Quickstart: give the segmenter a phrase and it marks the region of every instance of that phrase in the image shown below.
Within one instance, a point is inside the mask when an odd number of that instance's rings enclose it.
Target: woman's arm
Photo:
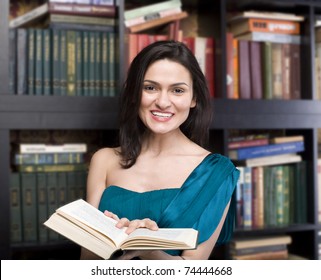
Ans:
[[[95,207],[98,208],[101,196],[106,187],[107,172],[108,168],[108,163],[106,159],[112,159],[114,156],[114,150],[107,148],[106,149],[102,149],[98,151],[92,156],[89,168],[87,182],[86,197],[86,201]],[[81,259],[100,259],[100,257],[94,254],[88,250],[82,247],[81,252]]]

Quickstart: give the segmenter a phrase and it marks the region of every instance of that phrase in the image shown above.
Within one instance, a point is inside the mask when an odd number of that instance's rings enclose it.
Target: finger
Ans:
[[[147,218],[143,220],[145,224],[145,227],[152,230],[157,230],[159,229],[157,223],[154,221],[148,218]]]
[[[130,234],[131,233],[136,229],[140,227],[144,227],[144,224],[142,220],[133,220],[128,223],[128,227],[126,231],[127,234]]]
[[[116,225],[116,227],[120,228],[127,227],[129,226],[130,222],[127,218],[121,218]]]
[[[115,214],[107,210],[105,210],[104,213],[105,215],[117,221],[119,220],[119,217]]]

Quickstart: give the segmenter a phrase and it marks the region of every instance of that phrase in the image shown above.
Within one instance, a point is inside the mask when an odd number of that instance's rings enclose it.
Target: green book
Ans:
[[[28,31],[28,95],[34,95],[35,93],[35,62],[36,50],[35,46],[36,42],[35,41],[35,29],[29,28]]]
[[[44,89],[43,82],[44,78],[43,73],[43,49],[44,51],[43,42],[43,30],[41,29],[36,29],[35,33],[36,39],[36,51],[35,70],[35,94],[38,95],[43,95],[43,87]]]
[[[306,160],[301,162],[295,164],[295,195],[294,199],[295,207],[295,222],[298,223],[306,223],[307,221],[307,168],[307,164]]]
[[[263,61],[262,66],[263,64],[263,95],[264,99],[272,99],[273,97],[272,84],[272,43],[270,42],[263,42],[262,53],[263,51],[262,57]]]
[[[27,70],[28,70],[27,66],[28,60],[28,30],[24,28],[18,28],[17,31],[17,94],[20,95],[25,95],[27,94],[28,86],[28,77]]]
[[[77,176],[78,172],[67,172],[67,201],[70,202],[71,202],[77,199],[78,198],[76,182],[76,174]]]
[[[280,165],[279,166],[275,166],[275,175],[274,179],[276,200],[276,224],[279,225],[284,225],[284,180],[283,167],[284,166]]]
[[[55,172],[50,172],[46,173],[43,173],[46,175],[47,189],[47,205],[48,217],[54,213],[57,208],[58,204],[58,197],[57,193],[58,193],[57,189],[58,183],[57,173]],[[59,239],[59,237],[57,233],[53,231],[49,231],[48,234],[48,240],[51,241],[55,241]]]
[[[59,82],[60,88],[60,95],[65,96],[67,95],[67,31],[65,30],[60,30],[60,39],[59,43],[60,47],[59,49],[60,53],[60,78],[60,84]]]
[[[283,191],[284,195],[283,207],[284,219],[284,223],[285,225],[289,225],[290,221],[290,214],[289,210],[290,210],[289,206],[290,202],[290,188],[289,169],[290,169],[289,165],[284,165],[283,168],[284,187]]]
[[[57,207],[58,207],[65,205],[68,201],[67,200],[67,172],[57,172]],[[60,235],[57,237],[60,239],[64,239],[64,237]]]
[[[38,238],[38,233],[37,235],[38,229],[37,201],[36,186],[36,173],[21,173],[21,180],[22,202],[22,216],[23,234],[23,238],[24,242],[37,242]]]
[[[89,32],[87,31],[83,31],[83,95],[85,96],[89,96]]]
[[[82,32],[78,31],[76,33],[76,78],[76,95],[79,96],[83,96],[83,36]]]
[[[76,179],[75,179],[77,191],[77,197],[80,198],[85,199],[86,197],[86,186],[87,176],[87,172],[81,171],[75,173],[76,175]]]
[[[10,232],[11,243],[18,243],[23,241],[22,228],[22,214],[21,210],[22,206],[21,199],[20,176],[20,173],[10,173],[10,210],[11,220],[10,218],[11,234]]]
[[[263,174],[264,182],[264,225],[266,226],[271,224],[271,213],[270,215],[271,209],[271,201],[273,198],[271,194],[272,182],[272,168],[269,166],[265,166],[264,169],[264,176]]]
[[[58,29],[53,29],[52,32],[52,95],[57,96],[61,95],[60,84],[60,52],[61,54],[60,45],[60,30]]]
[[[108,57],[108,33],[106,32],[102,32],[102,53],[101,62],[102,60],[101,71],[102,75],[101,76],[102,83],[101,84],[102,89],[101,87],[102,96],[106,97],[107,96],[109,95],[108,90],[108,81],[109,77],[108,72],[108,62],[109,64]]]
[[[102,96],[101,88],[102,78],[102,45],[101,32],[95,32],[95,66],[94,64],[95,72],[95,96]]]
[[[75,96],[76,94],[76,31],[71,30],[67,30],[67,95],[70,96]]]
[[[109,96],[111,97],[115,97],[117,88],[116,87],[116,54],[115,50],[116,48],[115,33],[110,32],[109,34],[108,32],[108,41],[109,43],[108,52],[109,50],[108,55],[109,61],[108,65],[109,65],[108,71],[109,77]]]
[[[37,182],[36,181],[37,189],[37,203],[38,225],[38,238],[40,243],[44,243],[48,241],[48,229],[42,224],[46,221],[48,217],[47,189],[46,174],[42,172],[35,174]]]
[[[93,32],[89,32],[89,68],[88,66],[89,72],[89,96],[95,96],[95,74],[96,76],[95,69],[96,71],[95,64],[95,41],[96,35],[95,37],[95,32],[91,31]]]
[[[44,29],[43,32],[43,52],[44,50],[43,59],[43,95],[50,95],[52,94],[51,90],[52,90],[52,41],[51,29]]]

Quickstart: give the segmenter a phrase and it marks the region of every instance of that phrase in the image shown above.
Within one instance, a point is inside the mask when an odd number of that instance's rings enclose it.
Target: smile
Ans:
[[[151,111],[152,115],[157,116],[155,117],[165,118],[169,118],[173,116],[175,114],[170,113],[155,111]]]

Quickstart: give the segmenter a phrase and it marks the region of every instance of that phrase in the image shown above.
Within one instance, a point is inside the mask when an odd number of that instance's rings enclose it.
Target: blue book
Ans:
[[[261,157],[268,156],[293,153],[300,152],[304,151],[304,144],[303,140],[298,142],[292,142],[277,144],[273,144],[261,146],[243,148],[232,150],[229,151],[229,155],[230,159],[235,160],[241,160],[245,159]]]

